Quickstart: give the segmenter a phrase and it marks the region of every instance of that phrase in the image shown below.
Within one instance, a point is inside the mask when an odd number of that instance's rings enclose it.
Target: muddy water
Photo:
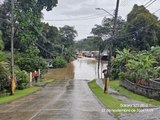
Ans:
[[[65,79],[63,80],[68,79],[82,79],[91,80],[97,78],[98,78],[97,65],[98,67],[97,62],[98,61],[92,58],[80,58],[76,60],[69,64],[68,64],[66,68],[56,69],[50,69],[48,73],[45,76],[46,79],[51,79],[60,80]],[[103,76],[101,73],[101,72],[106,63],[104,63],[103,63],[101,68],[100,66],[100,77],[104,77]]]

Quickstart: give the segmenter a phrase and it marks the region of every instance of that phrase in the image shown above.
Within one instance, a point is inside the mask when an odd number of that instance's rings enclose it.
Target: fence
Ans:
[[[6,80],[8,81],[4,81],[0,83],[0,97],[9,95],[10,93],[10,88],[11,84],[10,86],[10,80]],[[30,79],[29,80],[29,86],[27,87],[31,87],[34,85],[32,84],[35,80],[35,82],[39,82],[40,81],[40,77],[41,73],[40,68],[38,71],[30,72],[29,75]]]

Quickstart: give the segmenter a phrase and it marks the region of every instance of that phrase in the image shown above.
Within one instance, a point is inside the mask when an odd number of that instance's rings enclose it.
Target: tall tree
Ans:
[[[17,0],[17,4],[16,15],[17,21],[19,25],[21,28],[22,29],[18,31],[18,36],[17,36],[20,48],[18,48],[22,50],[22,51],[26,50],[29,45],[33,45],[31,44],[39,38],[36,37],[40,34],[37,33],[37,29],[40,33],[42,30],[42,26],[41,21],[42,15],[41,10],[45,9],[45,7],[47,11],[52,10],[53,7],[56,6],[57,2],[57,0],[24,0]]]
[[[91,33],[93,33],[95,36],[102,37],[100,38],[104,40],[102,44],[102,45],[106,45],[104,47],[108,48],[110,44],[111,38],[112,40],[113,28],[113,22],[114,18],[106,18],[106,17],[102,20],[102,24],[100,25],[95,25],[94,29],[93,27]],[[117,22],[117,31],[116,29],[117,34],[116,32],[117,35],[121,33],[124,28],[125,24],[126,24],[125,20],[124,20],[120,17],[118,17]],[[121,41],[120,43],[117,39],[113,42],[114,48],[113,46],[114,50],[112,51],[115,51],[115,49],[119,48]]]
[[[35,29],[39,30],[40,32],[42,31],[42,27],[41,23],[42,13],[41,11],[44,9],[48,10],[46,11],[52,10],[53,6],[54,8],[58,2],[57,0],[21,0],[17,0],[15,6],[15,21],[16,25],[15,40],[15,48],[21,51],[25,51],[28,47],[28,46],[33,45],[33,41],[34,43],[37,39],[37,35],[38,36],[37,32]],[[3,36],[5,43],[5,49],[8,50],[9,50],[10,46],[10,41],[9,43],[10,37],[10,25],[7,24],[9,23],[4,22],[3,23],[1,26],[2,31],[4,32]],[[9,20],[10,18],[10,7],[10,0],[5,0],[3,4],[1,5],[0,12],[1,10],[0,18],[3,18],[3,20]]]
[[[68,47],[74,44],[74,40],[77,35],[78,35],[76,30],[74,29],[75,28],[67,25],[65,25],[65,26],[60,28],[60,30],[61,40],[64,45],[64,47]]]
[[[54,53],[52,54],[56,56],[62,53],[62,45],[59,44],[60,40],[60,34],[58,28],[53,26],[49,26],[49,24],[47,24],[43,23],[42,26],[43,30],[42,31],[42,35],[45,37],[41,37],[41,35],[38,39],[37,43],[46,48],[49,52]],[[48,53],[42,49],[40,47],[40,53],[43,57],[47,58],[51,58],[54,56],[52,56]]]
[[[11,11],[10,8],[11,8],[10,4],[10,0],[6,0],[3,2],[4,3],[0,5],[0,29],[2,33],[2,38],[4,42],[4,47],[5,49],[10,50],[10,37],[11,33],[10,26],[11,26],[9,21],[10,19],[11,14],[10,11]]]
[[[152,14],[143,6],[134,5],[134,6],[131,12],[128,14],[127,19],[128,24],[126,28],[126,32],[130,35],[131,35],[128,40],[128,41],[132,46],[130,47],[136,48],[138,50],[143,50],[150,49],[151,46],[154,46],[159,44],[160,42],[159,34],[160,32],[160,22],[159,22],[157,17],[153,14]]]
[[[76,30],[74,29],[75,28],[70,26],[66,25],[65,26],[60,28],[60,34],[61,40],[60,44],[63,45],[64,50],[63,48],[63,54],[66,60],[69,62],[72,58],[75,53],[75,44],[74,40],[77,35],[78,35]]]
[[[90,36],[86,38],[76,42],[76,48],[79,50],[94,51],[98,51],[99,50],[99,46],[101,46],[102,40],[100,37],[92,36]]]

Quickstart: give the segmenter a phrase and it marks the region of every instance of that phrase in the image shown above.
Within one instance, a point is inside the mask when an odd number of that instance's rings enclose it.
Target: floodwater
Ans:
[[[75,79],[81,79],[92,80],[98,78],[98,64],[96,59],[92,58],[79,58],[73,61],[73,62],[68,64],[66,68],[54,69],[50,69],[48,73],[45,76],[46,79],[62,80]],[[106,62],[101,62],[101,64],[99,72],[99,76],[102,78],[103,76],[101,72],[104,67],[106,66]]]

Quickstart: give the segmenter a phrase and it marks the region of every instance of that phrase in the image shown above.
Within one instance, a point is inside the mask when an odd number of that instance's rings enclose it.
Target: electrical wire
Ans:
[[[159,22],[159,21],[155,22],[154,22],[149,25],[148,25],[137,30],[132,32],[126,33],[128,34],[124,34],[120,36],[119,37],[123,36],[121,37],[126,36],[134,35],[134,33],[137,33],[142,31],[146,29],[152,25]]]
[[[106,15],[106,13],[102,13],[100,14],[95,14],[88,16],[81,17],[77,18],[65,19],[64,19],[50,20],[44,19],[44,21],[74,21],[87,20],[100,18],[105,16],[103,15]]]
[[[146,8],[150,6],[155,2],[157,1],[155,0],[150,0],[143,5],[145,8]],[[145,9],[143,7],[138,10],[140,12]],[[134,14],[136,14],[135,12]]]
[[[59,19],[55,20],[43,20],[46,21],[51,21],[60,22],[73,21],[81,21],[85,20],[96,19],[104,17],[105,16],[99,16],[97,17],[88,18],[80,19],[61,19],[57,20]]]
[[[122,36],[119,36],[119,37],[127,36],[128,37],[128,36],[131,36],[134,35],[134,33],[136,33],[143,30],[145,30],[147,28],[153,25],[154,24],[158,23],[160,21],[154,22],[149,25],[147,25],[148,26],[143,27],[135,31],[132,32],[129,32],[130,33],[124,34]],[[154,2],[156,2],[156,0],[153,1],[153,0],[148,1],[145,5],[147,5],[148,7],[154,3]],[[156,12],[160,11],[160,9],[157,10],[151,14],[155,14]],[[149,3],[150,3],[150,4]],[[148,5],[147,4],[148,4]],[[142,9],[141,9],[142,10]],[[118,36],[117,36],[118,37]]]
[[[56,57],[54,55],[45,48],[37,43],[38,42],[34,42],[36,45],[47,53],[51,55],[52,57]]]
[[[159,9],[154,12],[152,13],[154,14],[158,12],[159,10],[160,12],[160,9]]]
[[[145,6],[147,8],[157,1],[158,0],[153,0],[155,1],[152,1],[149,5]]]
[[[154,0],[149,0],[148,2],[143,5],[145,6]]]
[[[154,24],[158,23],[160,21],[155,21],[157,22],[154,22],[146,26],[132,32],[129,32],[129,33],[116,36],[118,38],[124,38],[129,37],[135,35],[135,32],[137,35],[137,33],[146,29]],[[159,11],[160,9],[156,10],[156,11],[151,14],[153,14]]]

